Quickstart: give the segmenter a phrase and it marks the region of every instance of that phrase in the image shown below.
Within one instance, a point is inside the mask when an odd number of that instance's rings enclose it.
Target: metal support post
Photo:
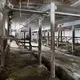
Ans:
[[[54,3],[51,3],[51,9],[50,13],[51,25],[51,52],[52,50],[51,57],[51,75],[50,80],[54,80],[55,78],[55,7],[56,7]]]
[[[47,47],[49,47],[49,31],[47,29]]]
[[[26,32],[24,30],[24,49],[25,47],[25,34]]]
[[[29,50],[31,51],[32,50],[31,41],[31,28],[29,28]]]
[[[75,40],[75,28],[76,27],[72,26],[72,54],[74,52],[74,48]]]
[[[4,46],[5,48],[4,43],[5,31],[6,24],[7,20],[7,15],[5,11],[3,11],[3,24],[2,22],[3,25],[1,27],[2,31],[1,36],[2,37],[1,42],[1,67],[4,68],[5,62],[5,55]]]
[[[60,32],[61,41],[62,43],[62,29]]]
[[[46,39],[46,31],[44,29],[44,36],[43,41],[43,45],[45,45]]]
[[[58,34],[57,43],[57,47],[59,47],[59,35],[60,31],[58,29]]]
[[[38,51],[41,51],[41,47],[42,39],[42,21],[40,17],[39,22],[39,34],[38,47]],[[39,65],[41,66],[42,57],[41,56],[41,52],[39,52],[38,56],[39,54]]]

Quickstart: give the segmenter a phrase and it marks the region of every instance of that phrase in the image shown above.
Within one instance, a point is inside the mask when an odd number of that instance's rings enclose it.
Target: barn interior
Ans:
[[[0,0],[0,80],[80,80],[80,0]]]

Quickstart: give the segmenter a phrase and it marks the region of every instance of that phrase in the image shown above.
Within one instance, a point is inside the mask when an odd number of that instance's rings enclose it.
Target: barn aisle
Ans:
[[[23,51],[25,50],[22,48],[23,52],[22,50],[22,54],[20,53],[21,51],[19,48],[19,47],[16,43],[15,41],[12,41],[10,45],[10,51],[8,60],[8,64],[7,64],[5,72],[6,74],[7,79],[5,80],[28,80],[26,79],[31,80],[49,80],[50,74],[50,73],[44,65],[40,68],[38,65],[38,62],[37,60],[33,55],[31,59],[30,58],[30,54],[26,53],[25,55]],[[58,80],[57,78],[56,80]]]

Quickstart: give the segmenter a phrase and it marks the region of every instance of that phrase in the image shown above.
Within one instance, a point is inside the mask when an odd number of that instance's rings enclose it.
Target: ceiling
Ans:
[[[60,2],[62,3],[71,4],[77,1],[78,0],[21,0],[22,4],[23,3],[28,3],[26,2],[33,3],[39,3],[40,4],[53,2],[53,1],[57,3],[61,3]],[[10,0],[13,4],[17,4],[21,1],[20,0]]]
[[[41,11],[45,9],[46,8],[45,5],[49,4],[51,2],[55,2],[56,5],[62,5],[63,6],[64,5],[68,7],[72,4],[76,2],[77,1],[79,0],[10,0],[11,4],[15,5],[14,6],[14,8],[18,8],[19,10],[19,8],[28,10],[32,10]],[[24,26],[26,27],[30,27],[28,26],[32,27],[33,30],[37,28],[36,27],[38,28],[38,19],[41,15],[30,13],[19,11],[14,11],[12,22],[12,26],[13,28],[15,23],[16,25],[16,23],[20,24],[21,27],[25,27]],[[75,19],[80,19],[80,18],[66,16],[64,15],[56,15],[56,23],[59,24],[57,23],[62,23],[68,21],[77,20]],[[64,12],[69,11],[67,12],[72,12],[76,13],[76,10],[79,14],[80,12],[80,11],[75,9],[75,12],[73,8],[73,11],[71,7],[71,9],[62,7],[57,9],[60,11],[66,11]],[[45,18],[43,21],[43,25],[46,25],[46,27],[49,23],[50,22],[50,18],[48,17],[49,18]],[[1,2],[5,2],[5,0],[1,0]]]

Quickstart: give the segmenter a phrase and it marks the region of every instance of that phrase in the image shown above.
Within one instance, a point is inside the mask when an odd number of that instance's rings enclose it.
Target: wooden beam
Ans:
[[[51,57],[51,75],[50,80],[54,80],[55,78],[55,4],[53,3],[51,3],[50,18],[51,20],[51,52],[52,50]]]

